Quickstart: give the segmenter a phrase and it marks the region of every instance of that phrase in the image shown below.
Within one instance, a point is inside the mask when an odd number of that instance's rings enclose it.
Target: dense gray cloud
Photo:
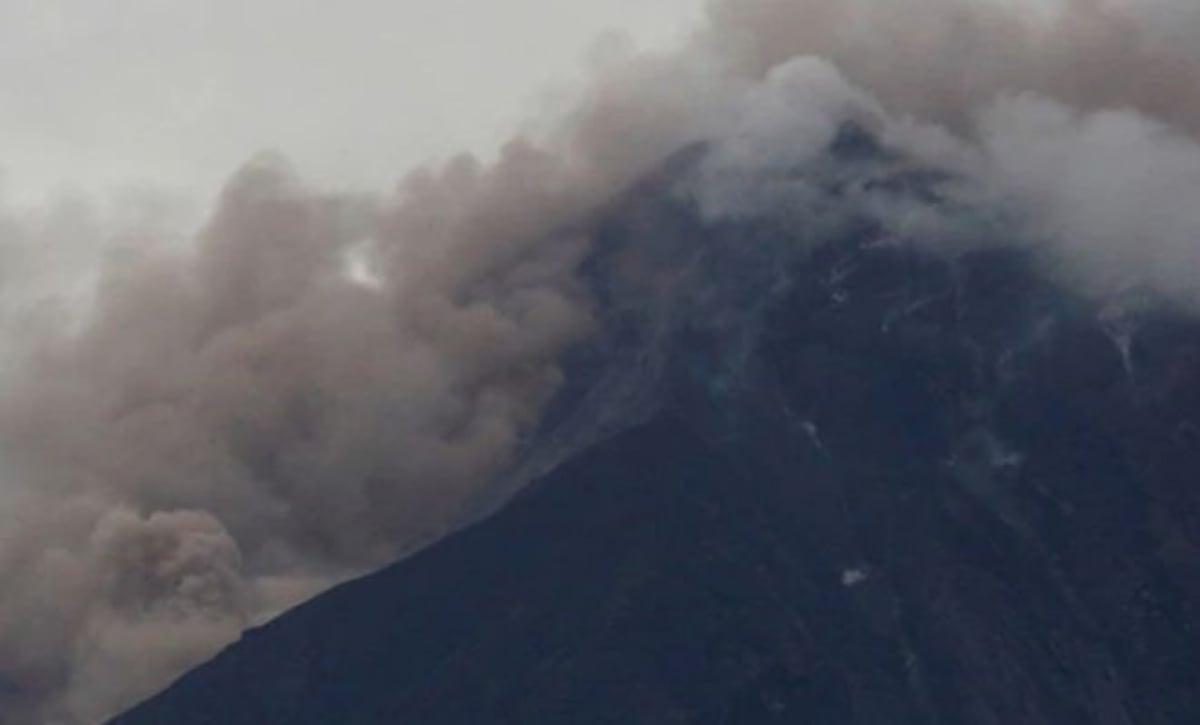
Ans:
[[[579,207],[568,174],[540,152],[513,146],[493,170],[462,162],[438,177],[414,179],[401,201],[380,203],[316,196],[272,159],[252,163],[235,177],[195,245],[128,252],[103,267],[85,320],[43,315],[11,356],[0,399],[4,515],[0,567],[9,586],[0,598],[0,658],[6,677],[24,686],[66,691],[68,707],[88,719],[226,643],[249,621],[295,601],[275,599],[386,561],[444,529],[463,499],[501,468],[560,381],[554,355],[588,329],[587,306],[569,274],[583,244],[553,235],[541,222]],[[370,258],[368,282],[344,273],[350,249]]]
[[[1084,113],[1057,101],[1037,95],[1003,96],[980,113],[979,130],[987,164],[987,180],[1027,209],[1037,237],[1049,243],[1043,251],[1054,270],[1088,293],[1112,300],[1144,293],[1152,293],[1200,310],[1200,289],[1194,271],[1200,268],[1200,211],[1195,202],[1200,194],[1200,142],[1156,119],[1126,109]]]
[[[1143,288],[1200,306],[1191,274],[1200,260],[1200,145],[1199,19],[1185,2],[1065,0],[1055,12],[1036,14],[1003,1],[917,0],[901,5],[863,0],[716,0],[706,25],[682,50],[640,55],[611,44],[571,107],[485,164],[467,156],[412,174],[388,197],[326,192],[303,183],[278,157],[258,157],[231,178],[199,233],[176,235],[171,204],[147,193],[114,211],[75,200],[0,217],[0,332],[0,665],[0,697],[20,700],[0,722],[92,722],[152,690],[228,642],[245,627],[346,576],[375,567],[447,530],[510,462],[562,380],[557,356],[592,329],[589,301],[573,272],[589,245],[574,223],[680,147],[702,139],[714,144],[694,190],[709,216],[757,213],[775,202],[803,203],[803,188],[763,182],[814,157],[846,119],[861,122],[913,156],[961,173],[968,193],[1021,212],[1049,267],[1091,294],[1115,297]],[[938,231],[940,214],[886,208],[888,223]]]
[[[718,23],[703,42],[731,50],[733,62],[752,77],[765,72],[765,80],[742,94],[738,120],[726,128],[709,165],[710,181],[700,187],[709,212],[724,204],[745,205],[746,194],[781,193],[767,183],[775,167],[800,164],[824,147],[841,121],[856,120],[910,155],[963,174],[980,202],[1014,207],[1026,229],[1012,234],[1035,240],[1047,268],[1087,293],[1118,301],[1149,292],[1189,306],[1200,306],[1200,290],[1192,273],[1200,262],[1200,217],[1193,202],[1200,194],[1200,54],[1200,15],[1193,4],[1163,0],[1066,0],[1048,12],[1033,14],[1022,3],[927,0],[894,8],[868,2],[788,3],[765,0],[730,0],[713,6]],[[744,169],[714,173],[713,167],[735,157]],[[759,206],[786,201],[770,196],[754,200]],[[803,194],[792,187],[790,203],[804,203]],[[926,219],[927,229],[951,219]],[[912,222],[894,215],[890,223]]]
[[[757,75],[797,55],[816,55],[835,63],[852,82],[873,94],[893,112],[948,123],[965,132],[977,107],[1000,93],[1037,92],[1082,109],[1132,108],[1195,132],[1200,129],[1200,97],[1190,90],[1200,86],[1200,68],[1194,52],[1199,17],[1186,3],[1167,0],[1061,0],[1053,11],[1031,13],[1025,3],[996,0],[923,0],[887,5],[869,0],[781,2],[777,0],[731,0],[714,2],[708,43],[733,56],[746,73]]]

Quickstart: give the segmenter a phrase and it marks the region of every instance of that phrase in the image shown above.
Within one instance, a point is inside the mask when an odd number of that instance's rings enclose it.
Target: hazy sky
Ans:
[[[699,14],[704,0],[502,0],[252,0],[0,0],[0,162],[6,195],[27,198],[63,184],[90,189],[135,182],[206,192],[253,152],[268,148],[285,152],[314,183],[384,187],[414,163],[467,148],[488,150],[530,112],[547,89],[578,70],[591,43],[606,30],[627,31],[641,47],[671,44]]]

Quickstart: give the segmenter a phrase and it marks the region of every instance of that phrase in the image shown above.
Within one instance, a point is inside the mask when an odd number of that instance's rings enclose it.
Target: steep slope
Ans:
[[[531,459],[566,459],[494,517],[376,575],[345,585],[258,630],[115,724],[423,723],[1033,723],[1176,724],[1200,719],[1200,323],[1151,300],[1121,307],[1079,299],[1043,276],[1028,251],[987,244],[951,255],[902,239],[870,217],[846,214],[706,222],[676,189],[677,169],[635,189],[596,222],[597,251],[585,266],[606,324],[597,339],[571,356],[569,385]],[[859,190],[941,206],[938,177],[900,164],[851,128],[830,151],[838,170],[819,182],[830,204],[846,195],[850,168]]]
[[[677,421],[664,416],[598,446],[556,472],[534,494],[522,497],[502,514],[376,577],[345,586],[268,626],[184,680],[176,691],[117,722],[464,722],[672,722],[702,713],[718,717],[738,696],[761,685],[780,688],[781,705],[844,712],[844,702],[818,685],[835,677],[829,666],[807,661],[816,652],[792,603],[814,565],[791,555],[798,535],[755,489],[759,487]],[[785,692],[791,681],[816,678],[796,693]],[[765,705],[753,697],[736,706],[750,712]],[[831,580],[826,588],[836,597],[839,584]]]

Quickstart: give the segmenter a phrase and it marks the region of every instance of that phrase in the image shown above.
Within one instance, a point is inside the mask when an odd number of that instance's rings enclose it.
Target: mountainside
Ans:
[[[1174,724],[1200,721],[1200,322],[1153,300],[1095,303],[1060,288],[1025,247],[989,242],[1006,230],[972,216],[982,243],[950,254],[902,237],[862,210],[861,197],[949,208],[943,178],[892,157],[857,129],[846,129],[819,168],[804,169],[810,202],[802,211],[707,221],[684,192],[702,148],[689,151],[615,203],[590,225],[596,249],[581,271],[596,297],[603,329],[566,360],[567,384],[529,456],[531,470],[550,469],[495,516],[379,573],[337,588],[261,628],[114,724],[425,723],[1023,723]]]

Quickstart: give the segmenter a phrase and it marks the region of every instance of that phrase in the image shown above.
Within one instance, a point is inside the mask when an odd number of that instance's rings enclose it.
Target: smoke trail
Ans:
[[[257,158],[234,176],[195,239],[180,244],[144,214],[113,228],[84,207],[68,205],[33,215],[9,214],[0,223],[4,310],[0,318],[0,581],[0,723],[95,721],[148,693],[237,636],[242,628],[352,574],[381,564],[445,531],[513,458],[561,383],[558,355],[592,330],[590,300],[574,271],[589,247],[582,221],[631,182],[689,143],[710,142],[694,192],[710,220],[805,204],[803,185],[771,182],[814,159],[844,121],[854,119],[909,156],[958,174],[970,197],[1018,209],[1049,268],[1094,295],[1112,296],[1146,288],[1184,304],[1200,305],[1191,271],[1200,263],[1200,92],[1200,17],[1185,2],[1068,0],[1051,16],[1035,16],[1000,1],[918,0],[903,5],[867,1],[717,0],[693,41],[674,54],[612,58],[595,72],[573,110],[539,140],[514,140],[490,166],[467,158],[411,175],[391,198],[366,198],[314,192],[273,157]],[[941,241],[942,210],[881,209],[889,224],[921,226]]]

